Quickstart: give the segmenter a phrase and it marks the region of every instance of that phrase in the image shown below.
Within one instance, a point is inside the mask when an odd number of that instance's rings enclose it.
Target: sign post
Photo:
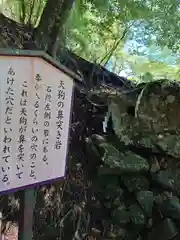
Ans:
[[[0,89],[0,188],[0,192],[14,191],[23,189],[22,193],[21,210],[23,222],[20,225],[20,240],[32,240],[33,211],[35,200],[33,186],[46,183],[65,176],[65,171],[68,141],[68,136],[74,80],[73,74],[63,67],[54,62],[47,55],[40,53],[25,51],[16,51],[9,53],[3,51],[0,55],[0,70],[1,74]],[[27,189],[30,185],[31,189]]]
[[[30,189],[26,189],[23,191],[21,191],[20,202],[20,211],[19,228],[18,235],[19,240],[32,240],[33,238],[33,215],[36,198],[35,193],[34,187]]]

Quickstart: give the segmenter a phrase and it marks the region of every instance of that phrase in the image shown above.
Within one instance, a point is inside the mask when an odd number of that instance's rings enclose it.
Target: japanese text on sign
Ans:
[[[67,151],[69,124],[73,86],[73,80],[68,76],[45,61],[39,58],[33,57],[6,57],[0,56],[1,83],[1,100],[0,104],[1,108],[1,115],[0,119],[1,133],[0,137],[1,147],[0,178],[0,192],[20,187],[53,179],[64,176]]]

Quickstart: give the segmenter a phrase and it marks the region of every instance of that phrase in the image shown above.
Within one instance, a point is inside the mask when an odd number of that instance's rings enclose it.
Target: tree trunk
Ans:
[[[64,38],[63,27],[69,15],[69,12],[73,6],[74,0],[50,0],[52,1],[48,1],[45,7],[38,27],[35,34],[35,41],[39,49],[41,49],[48,52],[51,56],[56,56],[57,47],[59,40],[62,44]],[[60,36],[60,39],[57,38]]]

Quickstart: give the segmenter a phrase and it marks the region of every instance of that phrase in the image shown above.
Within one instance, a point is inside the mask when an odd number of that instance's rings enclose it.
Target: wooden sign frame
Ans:
[[[19,239],[22,240],[32,240],[33,236],[33,212],[35,204],[36,198],[35,193],[34,186],[39,186],[54,182],[58,180],[59,179],[65,179],[65,175],[64,177],[57,178],[52,180],[48,180],[44,182],[38,183],[15,189],[11,189],[0,193],[1,195],[6,193],[18,191],[22,189],[21,193],[20,202],[20,214],[21,216],[19,220]],[[54,59],[44,52],[42,51],[25,50],[11,49],[1,49],[0,47],[0,56],[6,56],[11,57],[9,56],[26,57],[32,57],[41,58],[73,79],[75,84],[77,82],[81,84],[82,83],[82,79],[77,75]],[[72,106],[72,105],[74,98],[74,85],[72,94],[70,111],[69,126],[71,122]],[[66,164],[67,163],[67,159],[69,142],[69,130],[68,132],[67,152],[66,159]],[[66,165],[65,170],[67,166],[67,164]]]

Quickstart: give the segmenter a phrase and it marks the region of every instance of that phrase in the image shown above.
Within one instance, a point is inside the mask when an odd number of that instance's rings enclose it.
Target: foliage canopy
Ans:
[[[64,27],[60,34],[64,37],[66,45],[77,54],[86,59],[103,65],[117,74],[124,74],[139,81],[146,78],[150,71],[154,79],[162,77],[167,77],[171,79],[179,79],[180,69],[178,60],[180,56],[180,10],[179,1],[175,0],[154,0],[150,1],[146,0],[130,0],[126,1],[114,0],[76,0]],[[3,0],[1,4],[3,12],[7,15],[20,22],[34,26],[38,26],[39,20],[47,0]]]

